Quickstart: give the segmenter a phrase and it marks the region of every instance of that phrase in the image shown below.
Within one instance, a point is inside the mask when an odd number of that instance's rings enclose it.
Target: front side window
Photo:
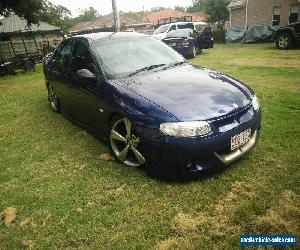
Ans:
[[[88,46],[85,42],[78,40],[76,40],[74,46],[72,54],[72,57],[71,70],[74,72],[81,69],[87,69],[91,71],[92,73],[96,73],[94,61]]]
[[[69,70],[69,66],[71,57],[71,53],[73,44],[73,40],[65,40],[58,48],[55,53],[54,55],[54,59],[56,63],[57,68],[61,71],[66,72]]]
[[[280,25],[280,7],[274,7],[273,9],[272,24],[274,26]]]
[[[289,20],[290,25],[291,23],[295,23],[298,22],[299,12],[299,10],[300,6],[298,5],[292,5],[290,9]]]
[[[112,79],[129,76],[130,75],[141,69],[155,65],[169,65],[184,62],[186,60],[171,48],[162,42],[150,37],[136,37],[132,38],[114,39],[97,41],[95,46],[98,55],[102,63],[103,68],[106,74],[107,78]]]

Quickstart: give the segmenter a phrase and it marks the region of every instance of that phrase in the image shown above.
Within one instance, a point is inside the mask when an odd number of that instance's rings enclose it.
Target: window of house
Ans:
[[[289,23],[293,23],[298,22],[299,10],[299,5],[293,5],[290,7],[289,22]]]
[[[275,26],[280,24],[280,7],[274,7],[273,10],[273,14],[272,25]]]

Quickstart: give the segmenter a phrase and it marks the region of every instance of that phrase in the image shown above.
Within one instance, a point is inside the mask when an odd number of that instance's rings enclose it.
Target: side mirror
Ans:
[[[96,80],[96,75],[89,70],[87,69],[80,69],[79,71],[78,69],[76,73],[79,78],[83,80],[87,80],[87,81],[91,82],[95,80]]]

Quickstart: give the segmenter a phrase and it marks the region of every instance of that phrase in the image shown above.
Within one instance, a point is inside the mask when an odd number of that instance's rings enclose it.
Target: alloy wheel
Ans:
[[[126,165],[134,167],[138,167],[144,164],[146,160],[140,151],[139,147],[140,141],[139,137],[135,135],[133,130],[133,126],[130,120],[126,118],[124,118],[116,121],[113,125],[110,132],[110,137],[111,147],[114,154],[118,159],[120,161]]]
[[[281,48],[287,48],[289,45],[289,37],[288,37],[284,35],[283,35],[279,37],[278,43]]]

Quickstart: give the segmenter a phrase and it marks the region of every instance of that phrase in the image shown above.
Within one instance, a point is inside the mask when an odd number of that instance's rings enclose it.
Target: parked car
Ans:
[[[295,23],[282,27],[276,31],[276,36],[275,41],[276,39],[276,45],[278,49],[290,49],[300,45],[300,23],[298,22],[299,23]]]
[[[204,32],[200,36],[195,30],[189,29],[181,29],[172,31],[167,34],[166,38],[162,40],[166,44],[174,49],[179,53],[186,57],[194,58],[197,54],[201,52],[205,49],[213,48],[213,38],[211,33],[210,28],[206,28]]]
[[[44,61],[43,67],[49,101],[54,112],[62,111],[68,118],[86,128],[90,133],[108,140],[113,154],[120,162],[128,166],[138,167],[144,165],[149,173],[183,174],[198,172],[205,169],[223,167],[237,160],[252,149],[257,142],[261,124],[261,113],[258,100],[253,91],[241,82],[219,72],[191,65],[180,55],[168,46],[153,37],[131,32],[119,33],[95,33],[77,36],[64,40],[54,53]]]
[[[177,23],[173,23],[162,25],[155,30],[153,34],[154,37],[160,40],[165,39],[168,33],[174,30],[190,28],[190,29],[195,30],[199,32],[201,32],[208,26],[207,23],[203,22],[175,22]]]

